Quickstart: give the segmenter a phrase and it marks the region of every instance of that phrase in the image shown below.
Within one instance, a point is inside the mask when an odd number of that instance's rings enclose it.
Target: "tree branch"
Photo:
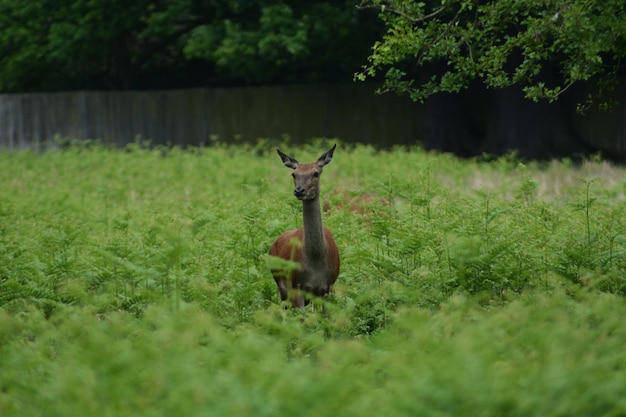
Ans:
[[[146,42],[146,46],[142,50],[141,54],[137,58],[134,64],[138,68],[140,68],[156,53],[173,42],[181,36],[189,32],[199,26],[208,23],[205,19],[189,19],[184,21],[180,21],[180,26],[167,36],[151,41]]]
[[[420,17],[413,17],[406,13],[400,10],[394,8],[388,7],[384,4],[380,5],[376,5],[364,0],[356,7],[363,10],[368,8],[380,10],[384,12],[390,12],[396,14],[405,18],[413,23],[422,23],[435,17],[445,11],[449,7],[445,4],[431,13]]]

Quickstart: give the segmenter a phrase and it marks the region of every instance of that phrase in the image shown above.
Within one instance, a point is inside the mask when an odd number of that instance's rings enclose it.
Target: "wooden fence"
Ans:
[[[279,138],[286,134],[296,141],[319,137],[336,137],[348,142],[367,143],[382,147],[398,144],[422,144],[426,147],[468,155],[476,155],[484,152],[498,154],[517,148],[522,156],[539,157],[565,155],[575,152],[600,150],[626,156],[626,105],[622,104],[611,113],[594,113],[582,118],[573,111],[573,103],[563,100],[554,105],[532,103],[513,90],[484,93],[469,92],[435,96],[423,106],[392,94],[374,95],[375,86],[360,83],[345,85],[314,85],[120,92],[77,92],[0,95],[0,149],[19,149],[40,147],[53,142],[55,138],[96,139],[104,143],[122,146],[141,138],[154,144],[185,145],[207,144],[217,137],[223,141]],[[626,103],[626,89],[621,89],[617,98]]]
[[[105,143],[121,145],[135,141],[139,136],[156,144],[168,144],[183,145],[208,143],[214,136],[226,141],[236,139],[277,138],[287,134],[296,141],[317,137],[336,137],[384,146],[392,141],[416,142],[420,128],[419,106],[407,100],[393,95],[375,96],[371,85],[306,85],[294,86],[222,89],[200,89],[138,92],[79,92],[35,94],[0,95],[0,147],[12,149],[26,148],[52,140],[56,137],[80,139],[97,139]]]

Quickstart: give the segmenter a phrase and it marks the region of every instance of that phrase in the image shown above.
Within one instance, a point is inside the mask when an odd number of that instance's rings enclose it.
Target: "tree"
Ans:
[[[409,0],[364,0],[359,7],[376,9],[386,26],[386,34],[372,46],[368,64],[355,76],[359,81],[384,74],[383,92],[389,90],[410,95],[413,100],[421,102],[437,92],[458,92],[479,79],[487,88],[499,89],[515,85],[522,87],[526,97],[533,100],[546,99],[553,101],[575,84],[588,84],[588,94],[578,106],[582,112],[615,86],[617,76],[622,72],[621,61],[626,55],[626,5],[623,0],[436,0],[415,1]],[[600,100],[599,107],[610,104]]]
[[[224,13],[209,23],[198,27],[186,37],[183,51],[186,58],[212,63],[215,67],[214,83],[253,85],[272,83],[319,82],[349,80],[368,55],[369,47],[382,32],[383,24],[371,11],[357,9],[355,0],[285,0],[281,1],[263,0],[226,2],[231,13]]]
[[[153,67],[171,65],[183,56],[175,44],[182,36],[206,20],[191,13],[189,1],[157,2],[149,0],[137,0],[130,2],[119,0],[64,1],[58,0],[0,0],[0,91],[17,91],[50,90],[81,88],[111,88],[126,89],[133,86],[141,74]]]
[[[255,84],[273,82],[327,81],[343,77],[347,81],[366,58],[371,44],[383,26],[373,13],[358,10],[353,0],[312,1],[224,0],[135,0],[130,2],[122,0],[0,0],[0,92],[82,89],[112,89],[167,88],[222,84]]]
[[[338,78],[349,80],[367,56],[370,45],[382,31],[382,26],[374,14],[357,10],[354,0],[317,1],[312,0],[245,2],[245,18],[228,18],[199,27],[190,36],[185,46],[186,57],[214,62],[220,75],[233,79],[238,79],[247,84],[258,84],[272,82],[297,82],[334,80]]]

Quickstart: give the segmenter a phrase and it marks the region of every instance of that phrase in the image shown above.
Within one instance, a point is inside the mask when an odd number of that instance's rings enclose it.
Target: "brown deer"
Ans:
[[[286,270],[272,269],[272,274],[277,284],[282,302],[290,298],[292,307],[303,307],[309,303],[311,295],[319,297],[324,296],[329,293],[339,274],[340,264],[338,249],[329,230],[323,226],[320,202],[320,178],[323,167],[331,162],[336,144],[313,163],[301,163],[277,149],[278,153],[286,167],[293,169],[292,175],[294,182],[294,196],[302,201],[303,211],[303,227],[285,232],[274,242],[269,251],[270,255],[300,264],[299,268]]]

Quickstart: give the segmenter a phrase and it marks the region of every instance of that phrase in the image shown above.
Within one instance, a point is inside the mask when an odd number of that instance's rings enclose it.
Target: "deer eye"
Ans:
[[[295,180],[296,175],[297,174],[293,173],[291,174],[292,178],[294,178]]]
[[[319,178],[319,172],[315,172],[314,171],[313,176],[317,178],[318,176]]]

